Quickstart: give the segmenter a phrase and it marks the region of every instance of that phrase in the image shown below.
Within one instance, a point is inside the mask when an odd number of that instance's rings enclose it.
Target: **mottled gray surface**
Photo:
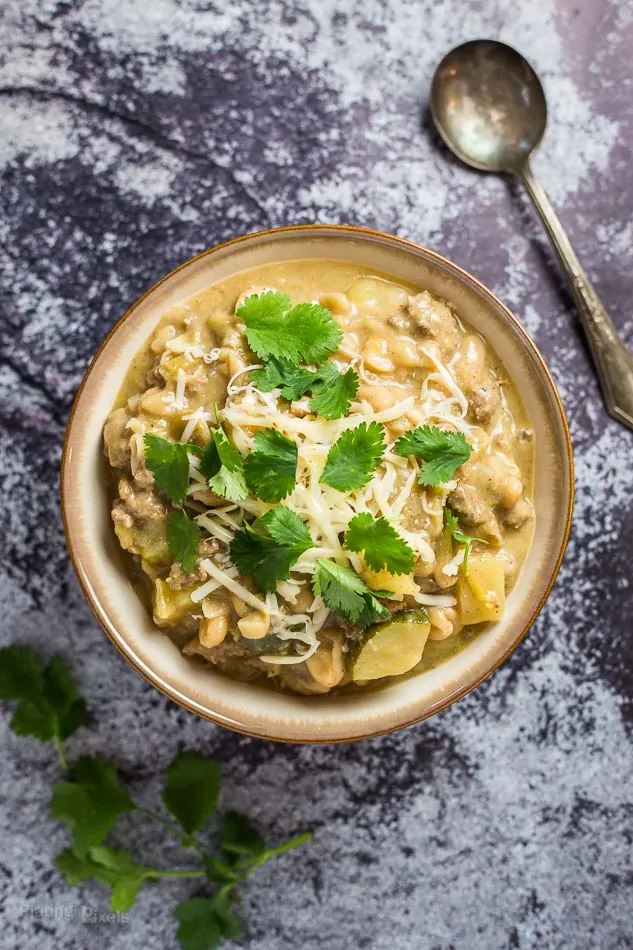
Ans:
[[[19,639],[72,656],[95,718],[73,748],[109,751],[141,797],[158,795],[160,773],[175,751],[192,746],[218,755],[226,772],[226,800],[251,811],[273,838],[307,826],[316,829],[314,844],[269,866],[244,891],[251,950],[502,950],[613,950],[632,947],[631,783],[633,754],[628,735],[632,681],[633,435],[605,417],[569,300],[526,200],[500,180],[474,175],[450,159],[421,117],[432,68],[445,49],[466,38],[496,35],[523,49],[542,74],[551,108],[551,127],[535,165],[628,344],[633,345],[632,4],[629,0],[293,0],[210,2],[206,0],[2,0],[0,7],[0,118],[2,314],[0,337],[2,516],[2,640]],[[500,672],[471,695],[430,722],[392,736],[349,746],[315,748],[283,747],[236,736],[188,715],[147,686],[108,644],[84,603],[67,558],[56,499],[60,445],[72,396],[98,342],[133,299],[173,266],[218,241],[261,227],[316,220],[358,223],[398,233],[438,249],[485,281],[519,314],[547,356],[568,410],[576,451],[578,496],[572,541],[556,588],[531,634]],[[33,910],[106,906],[98,886],[70,891],[50,865],[65,834],[46,820],[49,783],[57,773],[49,749],[11,735],[3,712],[0,781],[0,929],[5,950],[154,950],[174,947],[171,901],[193,889],[175,886],[146,891],[125,925],[34,918]],[[123,825],[120,841],[154,838],[154,830]],[[160,860],[174,860],[165,842],[154,840],[150,852]]]

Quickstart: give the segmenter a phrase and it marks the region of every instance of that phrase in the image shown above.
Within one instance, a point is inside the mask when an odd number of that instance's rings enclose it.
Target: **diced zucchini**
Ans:
[[[181,590],[172,590],[164,580],[159,579],[155,581],[153,613],[155,623],[160,626],[173,624],[183,619],[193,611],[195,606],[191,599],[192,587]]]
[[[405,289],[393,283],[379,278],[367,277],[362,277],[355,280],[347,292],[348,299],[361,310],[384,311],[397,311],[406,301],[409,295]]]
[[[131,526],[115,522],[114,529],[120,544],[123,549],[131,553],[139,555],[150,564],[159,565],[169,564],[170,558],[166,533],[166,525],[163,521],[155,522],[138,522]]]
[[[166,521],[147,521],[140,526],[138,530],[140,552],[142,557],[151,564],[158,565],[166,565],[170,563],[171,557],[168,546]]]
[[[468,562],[468,570],[466,575],[459,578],[457,588],[458,605],[462,622],[465,625],[497,620],[502,616],[505,605],[505,572],[503,559],[487,553],[471,555]]]
[[[426,611],[419,609],[395,615],[391,620],[373,626],[366,631],[363,639],[350,656],[350,666],[351,678],[356,681],[363,681],[404,674],[412,669],[420,662],[430,631],[430,625]]]

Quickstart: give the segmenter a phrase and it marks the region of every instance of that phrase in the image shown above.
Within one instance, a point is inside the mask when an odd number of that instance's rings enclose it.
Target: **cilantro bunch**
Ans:
[[[195,750],[178,754],[167,769],[161,803],[170,818],[135,801],[120,780],[115,766],[99,755],[82,755],[71,767],[67,779],[54,783],[50,808],[51,817],[66,824],[70,834],[70,846],[60,853],[54,863],[69,885],[78,885],[91,878],[110,890],[111,910],[120,913],[129,912],[143,886],[174,878],[192,878],[206,885],[206,891],[177,903],[173,913],[178,923],[176,935],[182,950],[211,950],[224,940],[242,936],[245,924],[237,908],[236,889],[256,870],[270,859],[307,842],[312,833],[305,833],[270,848],[247,816],[234,811],[217,814],[222,778],[219,763]],[[12,646],[0,649],[0,699],[18,702],[9,726],[18,734],[46,741],[53,739],[62,768],[67,768],[63,744],[86,720],[86,704],[79,695],[67,663],[56,656],[45,668],[32,647]],[[150,820],[177,839],[195,866],[179,868],[158,868],[141,863],[127,850],[114,847],[106,841],[121,816],[132,813]],[[215,847],[198,837],[210,820],[215,819],[217,830]]]
[[[310,408],[312,412],[330,420],[342,417],[349,411],[351,401],[358,394],[359,378],[353,367],[343,373],[327,358],[342,342],[343,332],[328,309],[316,303],[302,303],[293,307],[289,296],[282,292],[268,291],[248,296],[237,310],[237,316],[244,321],[246,338],[250,347],[264,363],[263,367],[252,372],[252,380],[263,391],[280,388],[282,397],[291,401],[297,400],[307,393],[311,393]],[[302,364],[316,364],[317,370],[312,370]]]

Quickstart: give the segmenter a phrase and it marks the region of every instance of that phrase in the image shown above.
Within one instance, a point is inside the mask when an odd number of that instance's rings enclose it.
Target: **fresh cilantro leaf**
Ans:
[[[330,448],[320,482],[327,484],[341,491],[347,491],[362,487],[369,482],[382,459],[385,450],[384,439],[384,426],[380,423],[372,422],[368,423],[361,423],[358,427],[344,431],[339,438]]]
[[[462,564],[462,569],[464,574],[468,574],[468,560],[472,544],[474,541],[484,544],[489,544],[486,540],[465,534],[459,527],[458,517],[447,507],[444,511],[445,517],[445,522],[454,540],[465,545],[464,558]]]
[[[351,400],[357,396],[359,385],[359,379],[356,370],[350,368],[344,373],[340,373],[334,363],[328,361],[316,372],[316,378],[311,387],[313,396],[310,402],[310,409],[315,413],[327,419],[336,419],[343,416],[349,411]]]
[[[9,726],[19,735],[31,736],[43,741],[54,739],[62,764],[65,764],[60,744],[86,722],[87,715],[85,701],[80,696],[67,664],[62,658],[54,657],[45,669],[31,647],[12,646],[0,650],[0,699],[18,700],[18,705]]]
[[[313,588],[315,595],[321,596],[326,606],[332,611],[349,621],[365,626],[374,621],[389,616],[389,612],[377,599],[374,593],[353,570],[326,559],[319,559],[316,563],[316,568],[313,578]]]
[[[183,510],[175,510],[170,513],[168,524],[168,548],[185,573],[193,571],[197,559],[198,549],[202,536],[202,531],[195,521],[189,518]]]
[[[264,501],[275,502],[282,500],[293,490],[296,480],[297,456],[297,444],[273,428],[269,428],[257,433],[254,438],[256,450],[250,453],[244,460],[244,469],[247,486],[254,495]]]
[[[266,392],[280,387],[282,397],[290,401],[298,400],[313,384],[317,374],[310,370],[304,368],[284,359],[277,359],[272,356],[261,369],[255,370],[251,373],[252,380],[261,391]]]
[[[52,818],[65,822],[71,831],[73,849],[78,857],[85,857],[90,849],[101,843],[121,815],[136,808],[135,804],[117,779],[115,766],[97,756],[81,756],[73,768],[70,781],[54,784],[50,810]]]
[[[390,616],[389,610],[381,604],[376,595],[378,592],[372,591],[365,599],[365,605],[356,622],[361,629],[363,629],[379,621],[386,619]],[[388,596],[392,596],[391,591]]]
[[[236,939],[242,936],[244,932],[244,922],[242,917],[235,911],[234,906],[229,896],[219,891],[214,897],[216,917],[219,923],[222,935],[225,939],[230,940]]]
[[[368,511],[357,515],[349,522],[345,537],[345,548],[363,554],[363,561],[374,571],[386,570],[391,574],[411,574],[416,561],[416,554],[388,521],[384,517],[374,518]]]
[[[189,466],[188,453],[192,451],[192,447],[186,444],[166,440],[152,433],[144,433],[145,461],[147,469],[154,474],[157,487],[170,499],[179,504],[185,501],[189,481]]]
[[[222,828],[221,843],[222,850],[231,860],[248,855],[256,856],[262,854],[266,849],[266,844],[264,839],[246,815],[233,811],[229,811],[225,814]]]
[[[174,908],[174,915],[180,923],[176,935],[182,950],[211,950],[219,945],[223,938],[231,939],[241,936],[243,932],[243,921],[233,908],[230,897],[222,889],[212,897],[196,897],[181,902]]]
[[[231,559],[242,575],[252,575],[259,589],[263,592],[273,592],[276,588],[278,580],[289,579],[291,568],[305,551],[312,546],[313,542],[306,526],[296,513],[281,505],[272,509],[261,519],[260,523],[267,533],[259,532],[247,524],[236,534],[230,546]]]
[[[0,649],[0,700],[12,700],[31,699],[43,690],[42,676],[43,667],[35,651],[31,647],[14,645]]]
[[[338,348],[344,333],[334,319],[330,311],[318,304],[304,303],[292,307],[288,294],[270,291],[262,294],[247,297],[237,311],[237,315],[246,324],[246,335],[250,348],[262,359],[274,357],[296,363],[320,363],[327,359],[328,354]]]
[[[253,575],[266,559],[267,555],[265,543],[269,539],[264,535],[258,533],[250,524],[245,523],[243,527],[237,532],[230,544],[230,558],[242,576]]]
[[[421,485],[435,486],[451,480],[459,466],[469,460],[472,449],[461,432],[446,432],[435,426],[424,425],[404,434],[395,444],[395,450],[398,455],[406,457],[412,455],[422,458],[423,462],[417,479]]]
[[[212,440],[206,448],[201,459],[200,468],[203,475],[207,478],[209,487],[217,494],[230,500],[236,502],[242,501],[248,493],[244,477],[244,458],[230,442],[221,426],[212,431]]]
[[[312,539],[306,525],[297,514],[290,509],[282,505],[278,505],[266,513],[260,520],[260,524],[264,526],[273,540],[281,545],[289,547],[301,547],[301,553],[312,545]]]
[[[64,851],[55,859],[55,864],[69,885],[76,885],[91,877],[102,882],[112,888],[111,903],[112,912],[125,913],[131,909],[144,881],[152,876],[153,869],[143,867],[137,864],[129,852],[113,849],[107,846],[97,846],[89,850],[87,856],[80,858],[70,848]]]
[[[195,751],[188,751],[177,756],[167,769],[163,802],[189,835],[201,829],[216,809],[221,783],[221,768],[217,762]]]

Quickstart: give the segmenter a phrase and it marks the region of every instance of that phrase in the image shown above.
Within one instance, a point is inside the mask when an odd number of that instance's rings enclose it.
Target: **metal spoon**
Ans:
[[[436,70],[431,86],[430,107],[437,129],[447,145],[460,159],[479,170],[512,174],[522,182],[543,222],[569,281],[576,306],[592,354],[607,410],[616,419],[633,430],[633,358],[620,339],[614,325],[593,288],[547,196],[532,174],[528,160],[541,141],[546,128],[547,110],[543,88],[533,69],[517,51],[501,42],[478,40],[460,45],[447,54]]]

